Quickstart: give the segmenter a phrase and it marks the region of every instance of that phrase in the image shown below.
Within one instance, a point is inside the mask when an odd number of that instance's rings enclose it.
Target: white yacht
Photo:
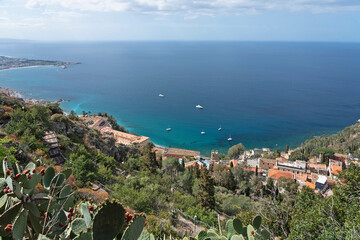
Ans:
[[[232,141],[233,140],[231,136],[231,134],[228,139],[228,141]]]
[[[171,131],[172,130],[169,126],[166,130],[167,131]]]
[[[157,95],[160,97],[164,97],[164,95],[162,94]]]
[[[220,127],[219,126],[218,131],[221,131],[222,129],[221,124]]]
[[[196,108],[199,109],[203,109],[203,106],[199,105],[196,105]]]
[[[204,135],[206,134],[205,131],[202,130],[201,134]]]

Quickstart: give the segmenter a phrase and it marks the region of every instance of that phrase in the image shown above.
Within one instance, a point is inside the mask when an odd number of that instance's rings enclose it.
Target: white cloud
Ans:
[[[28,0],[26,6],[29,8],[56,8],[60,7],[66,9],[83,11],[116,12],[126,11],[144,13],[152,13],[165,15],[172,14],[179,14],[188,15],[193,18],[199,15],[235,14],[254,13],[277,10],[300,11],[308,11],[316,13],[323,12],[360,10],[360,0]]]

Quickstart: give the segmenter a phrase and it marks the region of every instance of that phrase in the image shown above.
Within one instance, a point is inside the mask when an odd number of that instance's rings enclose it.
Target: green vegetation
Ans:
[[[56,235],[60,239],[132,239],[129,235],[140,239],[167,238],[182,239],[185,235],[189,238],[196,235],[192,232],[195,225],[202,230],[208,228],[197,235],[197,239],[273,239],[277,237],[284,239],[355,239],[359,237],[360,221],[360,186],[360,166],[352,165],[341,173],[338,179],[342,179],[343,184],[338,184],[334,187],[332,196],[326,198],[305,187],[298,193],[298,186],[294,181],[280,178],[276,182],[271,179],[264,180],[261,175],[251,171],[247,165],[210,165],[209,169],[196,165],[185,168],[184,164],[175,158],[163,158],[155,153],[153,144],[149,144],[141,148],[115,145],[114,139],[103,137],[96,129],[90,129],[78,118],[74,112],[66,117],[57,104],[48,104],[44,106],[29,105],[0,94],[0,160],[7,158],[0,185],[2,190],[0,194],[0,233],[19,240],[23,236],[36,240],[40,234],[46,235],[41,239],[52,239]],[[336,152],[359,154],[359,124],[355,124],[336,135],[313,139],[306,142],[289,157],[294,160],[308,158],[321,155],[325,163]],[[59,147],[66,160],[64,169],[54,165],[54,161],[50,156],[50,150],[43,140],[46,131],[54,131],[59,141]],[[137,214],[129,226],[123,219],[130,219],[118,201],[122,202],[123,206],[137,212],[146,213],[147,231],[142,231],[145,221],[143,214]],[[241,143],[229,149],[228,155],[222,157],[228,159],[237,158],[245,149]],[[101,193],[88,188],[93,185],[102,187],[102,194],[113,199],[100,204]],[[72,217],[70,222],[67,215],[76,208]],[[271,157],[276,157],[281,153],[276,150]],[[10,231],[4,231],[8,224],[12,225]],[[83,201],[89,197],[95,202]],[[83,196],[84,191],[94,193]],[[31,169],[27,174],[21,173],[27,169]],[[5,171],[11,168],[10,175]]]

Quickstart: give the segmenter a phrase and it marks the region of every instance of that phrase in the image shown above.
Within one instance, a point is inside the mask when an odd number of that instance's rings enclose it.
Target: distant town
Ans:
[[[47,66],[58,66],[64,69],[68,66],[67,65],[77,64],[79,63],[71,62],[56,61],[44,60],[34,60],[23,58],[14,58],[6,56],[0,56],[0,71],[3,70],[11,69],[24,68],[34,67]]]
[[[196,167],[200,168],[205,167],[209,168],[213,165],[218,164],[222,164],[231,167],[242,165],[245,170],[254,172],[258,176],[262,177],[264,182],[267,178],[271,178],[276,181],[281,178],[291,179],[298,183],[300,190],[304,185],[326,196],[330,196],[333,194],[332,189],[337,180],[337,174],[347,167],[351,162],[358,163],[358,159],[354,158],[350,155],[335,153],[331,159],[328,159],[326,163],[322,162],[322,158],[321,154],[317,157],[311,158],[308,162],[299,160],[293,161],[288,161],[293,150],[280,153],[280,157],[273,159],[269,159],[263,156],[268,156],[272,154],[270,148],[257,148],[246,151],[236,159],[222,160],[219,157],[219,153],[216,149],[211,152],[211,157],[202,157],[199,151],[195,151],[175,148],[168,148],[159,146],[155,146],[154,151],[165,159],[169,157],[178,158],[180,162],[184,161],[185,168]],[[112,137],[118,145],[123,144],[127,146],[144,146],[151,141],[148,137],[135,135],[114,130],[112,128],[106,117],[94,116],[79,116],[90,128],[94,128],[100,131],[105,138]]]

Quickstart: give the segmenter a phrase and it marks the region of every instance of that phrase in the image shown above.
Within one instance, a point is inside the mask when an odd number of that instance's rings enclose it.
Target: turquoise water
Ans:
[[[261,147],[282,148],[287,144],[293,147],[313,136],[333,133],[354,122],[360,118],[360,44],[354,43],[264,43],[242,42],[118,42],[96,43],[0,43],[0,55],[31,58],[82,62],[64,69],[49,67],[0,71],[0,85],[21,91],[24,96],[52,100],[64,99],[69,101],[61,104],[67,111],[74,110],[79,113],[83,110],[89,110],[93,112],[108,112],[115,116],[122,125],[139,134],[149,136],[153,142],[162,145],[198,150],[207,156],[212,148],[224,151],[232,145],[241,142],[248,148]],[[194,108],[198,103],[205,107],[201,110]],[[229,143],[226,139],[231,135],[233,141]],[[172,127],[171,133],[166,131],[166,127]],[[159,93],[165,94],[164,98],[157,97]],[[206,135],[199,134],[203,129]],[[221,124],[222,131],[217,130]]]

